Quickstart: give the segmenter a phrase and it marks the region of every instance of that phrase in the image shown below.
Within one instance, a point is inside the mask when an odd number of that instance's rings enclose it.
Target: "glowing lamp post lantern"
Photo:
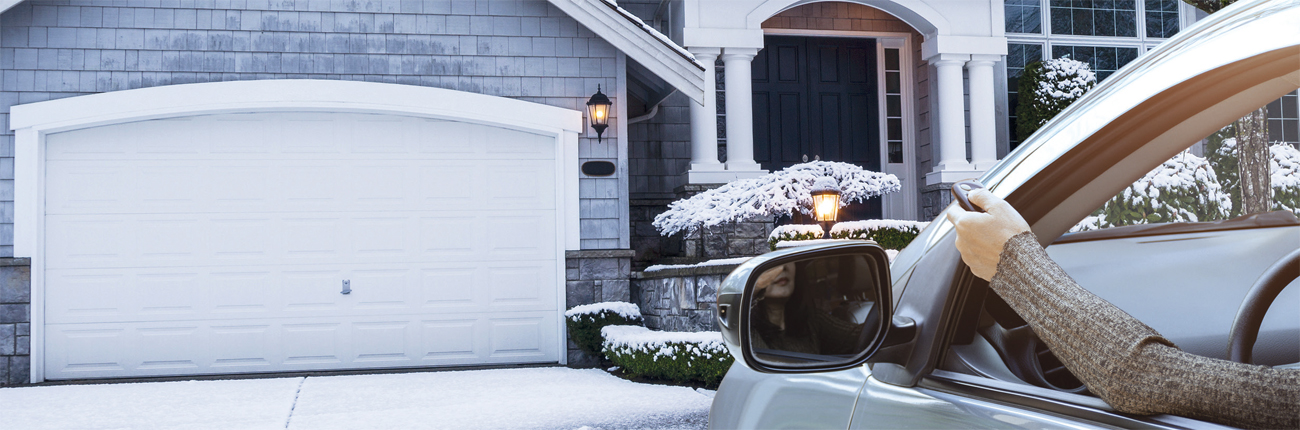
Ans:
[[[603,131],[608,128],[609,109],[612,103],[608,97],[601,92],[598,84],[598,91],[591,97],[587,103],[588,117],[591,123],[591,127],[598,133],[598,143],[602,140]]]
[[[839,209],[841,192],[837,183],[833,178],[827,177],[821,177],[816,180],[812,186],[811,195],[815,220],[823,225],[824,233],[824,238],[830,238],[830,230],[837,218]]]

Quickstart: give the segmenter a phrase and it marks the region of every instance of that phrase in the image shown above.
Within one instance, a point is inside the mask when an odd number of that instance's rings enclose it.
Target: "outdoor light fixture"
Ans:
[[[827,177],[820,177],[814,183],[811,192],[811,196],[813,204],[814,217],[816,221],[823,224],[824,238],[830,238],[830,227],[836,221],[840,204],[841,193],[837,183],[833,178]]]
[[[608,128],[608,123],[609,109],[612,104],[609,98],[600,91],[600,87],[598,84],[598,90],[586,103],[591,126],[598,133],[598,142],[600,142],[604,131]]]

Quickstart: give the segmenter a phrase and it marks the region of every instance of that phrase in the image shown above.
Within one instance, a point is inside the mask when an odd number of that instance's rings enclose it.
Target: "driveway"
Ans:
[[[688,388],[634,383],[613,376],[599,369],[535,368],[262,379],[136,383],[0,388],[0,416],[8,429],[491,429],[705,429],[712,392]]]

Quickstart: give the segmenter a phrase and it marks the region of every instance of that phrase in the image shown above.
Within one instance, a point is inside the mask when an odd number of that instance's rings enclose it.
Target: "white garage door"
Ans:
[[[325,113],[263,113],[217,115],[130,123],[48,135],[46,174],[46,379],[55,379],[539,362],[559,361],[558,278],[555,137],[457,122],[385,115]]]

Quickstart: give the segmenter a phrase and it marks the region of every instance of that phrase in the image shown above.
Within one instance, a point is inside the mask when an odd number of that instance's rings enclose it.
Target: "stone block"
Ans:
[[[579,268],[580,272],[580,279],[585,280],[610,279],[615,279],[619,278],[619,270],[618,259],[608,258],[597,258],[595,259],[584,259],[580,260]]]
[[[26,384],[30,382],[30,356],[13,356],[9,358],[9,383],[12,385]]]
[[[701,276],[696,278],[695,293],[696,302],[700,304],[712,303],[716,303],[717,297],[717,287],[723,277],[720,275],[716,276]],[[698,309],[703,306],[697,306]]]
[[[566,281],[575,281],[580,280],[580,273],[579,269],[575,268],[566,268]]]
[[[727,241],[727,256],[737,256],[752,255],[753,250],[752,241],[745,239],[731,239]]]
[[[655,330],[663,330],[663,327],[661,317],[657,315],[643,315],[644,322],[646,327]]]
[[[575,306],[594,303],[595,296],[594,292],[595,288],[594,282],[590,281],[568,281],[566,284],[566,308],[571,308]]]
[[[696,305],[695,300],[695,277],[684,277],[682,278],[673,278],[677,280],[674,284],[675,288],[674,294],[676,299],[673,310],[686,310],[695,309]]]
[[[15,353],[17,355],[30,355],[30,336],[16,336]]]
[[[0,386],[10,385],[9,372],[9,365],[10,357],[4,356],[0,356]]]
[[[13,324],[0,324],[0,355],[15,355],[16,343],[15,328]]]
[[[25,336],[30,335],[30,323],[20,323],[15,325],[15,335]]]
[[[626,280],[604,280],[601,286],[601,301],[616,301],[631,302],[630,282]]]
[[[4,266],[0,268],[0,303],[30,303],[30,266]]]
[[[0,324],[15,323],[25,323],[30,322],[29,313],[29,305],[25,304],[5,304],[0,306]]]
[[[743,223],[737,223],[735,233],[736,237],[741,238],[753,239],[760,238],[766,238],[766,223],[750,222],[745,222]]]

